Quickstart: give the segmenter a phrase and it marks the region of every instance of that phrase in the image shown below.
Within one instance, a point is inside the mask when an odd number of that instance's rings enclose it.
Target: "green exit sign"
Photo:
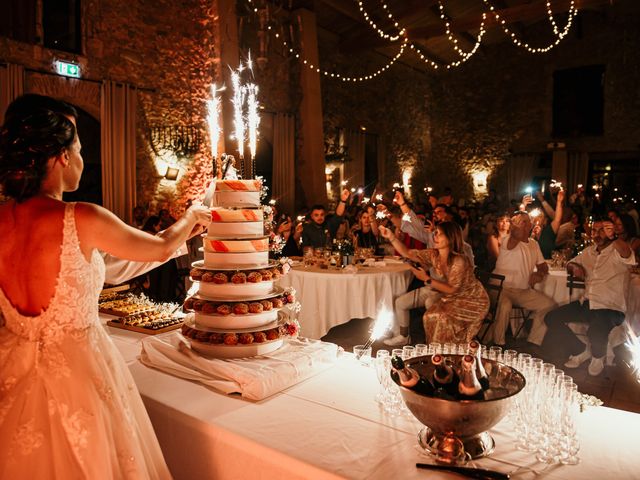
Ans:
[[[57,60],[55,63],[56,72],[60,75],[76,78],[81,78],[80,66],[76,64],[71,63]]]

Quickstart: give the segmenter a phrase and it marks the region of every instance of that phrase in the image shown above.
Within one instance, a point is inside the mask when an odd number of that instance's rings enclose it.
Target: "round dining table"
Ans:
[[[344,269],[323,269],[317,266],[296,266],[278,281],[281,287],[293,287],[301,307],[298,319],[301,327],[300,333],[303,337],[318,339],[324,336],[333,327],[347,322],[355,318],[375,318],[383,306],[392,311],[395,298],[406,293],[413,276],[409,267],[403,263],[376,262],[370,265],[351,266]]]

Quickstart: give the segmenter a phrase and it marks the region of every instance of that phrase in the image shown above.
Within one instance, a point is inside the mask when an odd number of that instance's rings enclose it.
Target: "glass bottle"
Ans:
[[[461,363],[461,377],[458,386],[458,397],[462,400],[483,400],[484,398],[482,387],[476,375],[476,370],[475,366],[476,360],[474,356],[470,355],[463,355]]]
[[[392,367],[399,377],[399,383],[405,387],[415,391],[420,394],[432,396],[434,392],[434,388],[428,380],[420,376],[420,374],[414,369],[407,366],[400,356],[394,356],[391,361]]]
[[[481,353],[481,348],[480,343],[474,340],[469,343],[469,350],[471,355],[475,357],[476,361],[476,375],[479,382],[483,390],[488,390],[490,387],[490,383],[489,378],[482,362]]]
[[[459,381],[458,376],[451,366],[447,364],[444,357],[440,354],[432,355],[432,363],[435,368],[433,374],[432,382],[438,396],[455,397],[458,389],[457,385]]]

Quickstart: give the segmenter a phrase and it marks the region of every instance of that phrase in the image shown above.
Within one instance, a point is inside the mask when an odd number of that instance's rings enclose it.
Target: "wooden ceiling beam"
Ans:
[[[519,22],[533,22],[547,17],[546,2],[527,3],[496,10],[500,17],[509,25]],[[446,34],[445,23],[439,20],[428,26],[415,28],[407,28],[407,34],[410,41],[423,41],[433,38],[442,36]],[[347,52],[351,52],[371,48],[378,48],[389,43],[378,36],[372,31],[365,36],[341,44],[341,49]],[[477,31],[482,19],[482,12],[476,14],[463,16],[450,21],[450,30],[454,33]],[[579,10],[607,5],[611,5],[612,0],[576,0],[576,4]],[[571,0],[552,0],[552,9],[555,14],[567,12],[570,8]],[[493,14],[488,14],[485,23],[485,30],[500,25]]]

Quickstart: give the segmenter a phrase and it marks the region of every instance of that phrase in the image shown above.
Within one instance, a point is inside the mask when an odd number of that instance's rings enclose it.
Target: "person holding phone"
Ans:
[[[572,354],[564,365],[569,368],[576,368],[590,359],[588,373],[594,377],[601,374],[604,368],[604,360],[607,350],[609,332],[624,321],[626,306],[625,294],[628,290],[630,278],[629,267],[635,264],[635,256],[628,243],[617,237],[613,221],[596,221],[593,225],[591,234],[594,243],[585,249],[567,264],[568,273],[586,281],[584,299],[575,301],[551,311],[545,316],[544,321],[548,329],[542,348],[550,354],[561,355]],[[577,321],[588,323],[587,337],[588,341],[586,347],[575,335],[566,323]]]
[[[427,341],[443,343],[467,343],[475,337],[481,326],[489,307],[489,298],[481,283],[474,277],[473,268],[467,257],[463,253],[463,244],[461,228],[454,222],[441,222],[434,231],[434,248],[422,250],[408,250],[388,228],[380,227],[381,235],[391,242],[401,255],[419,264],[420,268],[411,267],[414,275],[437,294],[437,298],[427,308],[423,318],[423,323]],[[437,274],[438,280],[428,273],[431,268]]]

